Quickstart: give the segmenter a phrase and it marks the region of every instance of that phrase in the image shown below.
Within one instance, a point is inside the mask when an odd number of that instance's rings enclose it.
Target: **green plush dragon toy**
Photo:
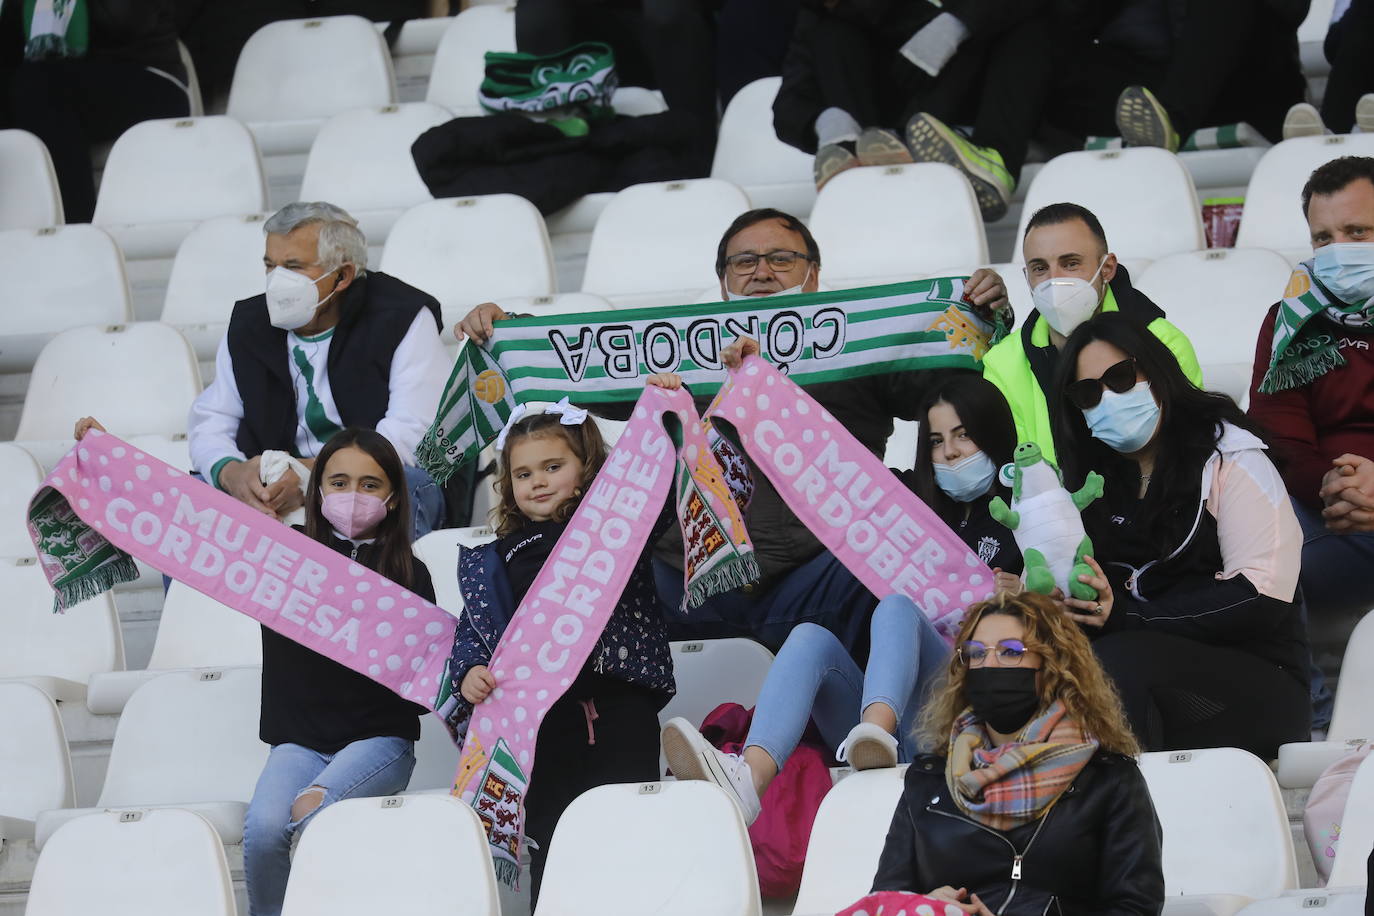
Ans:
[[[1023,442],[1015,450],[1012,462],[1002,468],[999,475],[1003,483],[1012,488],[1011,507],[1000,497],[995,497],[988,506],[993,519],[1012,530],[1024,561],[1024,581],[1029,591],[1049,595],[1057,585],[1065,595],[1084,600],[1095,600],[1098,591],[1078,579],[1079,575],[1092,575],[1093,571],[1082,558],[1093,555],[1093,546],[1084,529],[1079,513],[1103,494],[1103,478],[1095,472],[1089,472],[1082,488],[1071,494],[1063,487],[1061,471],[1044,457],[1038,445]]]

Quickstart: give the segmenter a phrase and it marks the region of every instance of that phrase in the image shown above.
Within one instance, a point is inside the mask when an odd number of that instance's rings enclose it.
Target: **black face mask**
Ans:
[[[1018,667],[982,667],[968,669],[964,684],[964,693],[975,716],[996,731],[1005,735],[1014,734],[1027,724],[1041,704],[1035,681],[1038,669]]]

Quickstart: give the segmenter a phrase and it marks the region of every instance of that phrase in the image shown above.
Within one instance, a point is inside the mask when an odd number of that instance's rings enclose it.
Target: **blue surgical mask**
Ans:
[[[1098,405],[1082,412],[1092,435],[1116,451],[1125,454],[1131,454],[1145,447],[1154,435],[1160,423],[1161,411],[1153,396],[1148,381],[1140,381],[1130,389],[1121,393],[1105,390]]]
[[[1345,304],[1358,306],[1370,304],[1374,297],[1374,242],[1331,243],[1314,251],[1314,273],[1322,285]]]
[[[980,450],[952,465],[933,463],[935,480],[940,489],[957,502],[970,502],[987,493],[995,479],[997,468],[993,460]]]

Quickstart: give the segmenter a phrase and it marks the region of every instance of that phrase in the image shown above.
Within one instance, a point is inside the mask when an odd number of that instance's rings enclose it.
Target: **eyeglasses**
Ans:
[[[990,647],[983,643],[975,640],[965,641],[958,646],[957,652],[959,660],[967,667],[973,668],[980,667],[985,663],[989,652],[995,650],[1000,666],[1019,666],[1029,652],[1035,650],[1017,639],[1004,639],[998,641],[994,647]]]
[[[742,276],[751,274],[756,271],[761,259],[766,260],[770,269],[777,272],[784,272],[793,268],[798,259],[811,261],[810,255],[792,250],[775,250],[762,255],[751,252],[739,253],[726,258],[725,263],[733,274]]]
[[[1137,382],[1137,365],[1134,358],[1127,358],[1111,366],[1097,379],[1089,378],[1077,380],[1066,387],[1066,395],[1071,403],[1083,411],[1097,406],[1102,398],[1105,388],[1119,394],[1130,390]]]

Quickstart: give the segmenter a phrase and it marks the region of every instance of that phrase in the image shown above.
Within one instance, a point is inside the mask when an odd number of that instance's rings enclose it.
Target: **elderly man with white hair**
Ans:
[[[206,480],[255,509],[280,517],[301,504],[300,479],[291,470],[271,484],[263,484],[261,462],[264,451],[285,451],[309,467],[329,437],[346,426],[368,427],[384,435],[400,453],[411,488],[415,537],[443,525],[444,497],[432,479],[415,465],[414,450],[432,420],[452,362],[440,340],[440,308],[435,298],[385,273],[366,271],[366,240],[347,211],[325,202],[296,202],[283,207],[265,223],[266,293],[237,302],[216,356],[216,377],[195,401],[188,420],[190,453],[195,470]]]

